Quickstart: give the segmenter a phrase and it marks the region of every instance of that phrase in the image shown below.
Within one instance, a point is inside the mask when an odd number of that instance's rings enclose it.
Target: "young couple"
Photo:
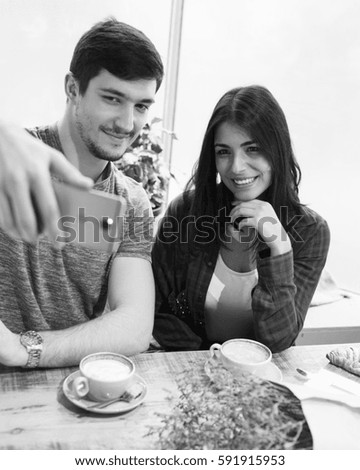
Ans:
[[[152,268],[148,217],[137,225],[138,244],[126,237],[114,255],[72,244],[60,248],[54,245],[59,214],[51,182],[53,175],[76,186],[97,189],[122,196],[127,202],[126,230],[133,232],[135,224],[151,207],[140,185],[118,172],[112,162],[117,161],[140,133],[163,77],[162,61],[154,46],[144,34],[129,25],[111,19],[95,24],[77,43],[65,82],[66,108],[64,115],[56,124],[30,130],[32,136],[8,124],[0,124],[0,161],[2,172],[0,191],[0,363],[11,366],[36,367],[58,367],[78,364],[87,353],[105,350],[131,355],[147,350],[152,334],[164,349],[194,349],[233,337],[254,337],[276,352],[292,345],[301,329],[311,299],[325,262],[329,244],[329,229],[322,218],[299,203],[298,194],[300,172],[292,151],[286,120],[280,107],[267,89],[255,86],[231,90],[220,99],[211,117],[196,170],[183,195],[170,204],[152,251]],[[168,244],[169,225],[175,220],[181,224],[181,234]],[[103,313],[107,300],[111,311]]]

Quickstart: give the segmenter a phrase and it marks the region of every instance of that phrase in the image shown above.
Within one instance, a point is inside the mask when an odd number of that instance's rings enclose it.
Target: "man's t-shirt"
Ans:
[[[63,329],[86,321],[102,314],[106,303],[108,279],[113,259],[117,256],[139,257],[150,261],[153,221],[150,203],[142,186],[118,171],[113,164],[109,162],[101,180],[93,185],[95,189],[122,196],[126,201],[125,228],[117,252],[109,253],[72,243],[68,243],[61,249],[55,248],[45,236],[41,236],[36,243],[32,244],[11,238],[0,229],[0,318],[11,331],[15,333],[26,330]],[[47,126],[28,131],[33,135],[58,150],[62,150],[56,127]]]

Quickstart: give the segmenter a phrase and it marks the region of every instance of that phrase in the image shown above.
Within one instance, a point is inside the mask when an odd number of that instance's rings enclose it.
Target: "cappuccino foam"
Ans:
[[[233,342],[226,345],[223,349],[223,354],[230,359],[236,362],[247,363],[259,363],[265,361],[269,358],[267,351],[262,348],[262,347],[252,343]]]
[[[92,379],[103,381],[114,381],[124,379],[130,374],[131,370],[129,366],[119,361],[111,359],[99,359],[87,362],[83,367],[83,373],[88,377]]]

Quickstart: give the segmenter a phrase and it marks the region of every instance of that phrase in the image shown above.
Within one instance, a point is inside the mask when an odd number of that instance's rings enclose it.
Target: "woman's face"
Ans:
[[[214,145],[215,149],[216,167],[224,184],[233,194],[235,199],[243,202],[252,200],[257,198],[270,186],[272,177],[272,171],[269,163],[258,144],[240,127],[235,124],[228,122],[224,122],[218,126],[215,132]]]

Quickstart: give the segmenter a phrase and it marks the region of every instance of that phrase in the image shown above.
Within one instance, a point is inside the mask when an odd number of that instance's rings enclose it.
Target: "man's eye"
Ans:
[[[106,101],[111,103],[116,104],[120,103],[120,102],[119,98],[112,96],[103,96],[103,97]]]
[[[139,111],[143,113],[149,110],[149,106],[143,104],[139,104],[136,106]]]

